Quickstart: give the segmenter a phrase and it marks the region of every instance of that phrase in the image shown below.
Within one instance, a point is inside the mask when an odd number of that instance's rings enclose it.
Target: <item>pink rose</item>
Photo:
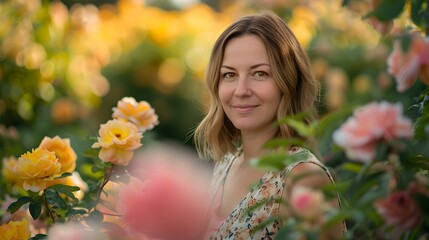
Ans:
[[[422,37],[419,32],[415,32],[410,35],[411,39],[409,48],[407,52],[404,52],[402,48],[402,44],[400,40],[396,40],[394,43],[394,47],[393,52],[389,55],[387,63],[388,63],[388,72],[394,76],[396,80],[397,86],[397,91],[402,92],[406,90],[412,86],[416,80],[417,77],[420,77],[420,80],[427,85],[429,85],[429,42]]]
[[[417,225],[418,225],[421,219],[421,212],[419,208],[415,202],[407,191],[398,191],[393,193],[389,196],[376,202],[375,205],[377,211],[385,220],[387,224],[394,225],[402,229],[411,229]]]
[[[152,238],[157,238],[165,240],[172,239],[197,239],[204,229],[206,221],[206,213],[208,201],[207,182],[202,177],[201,173],[191,164],[182,162],[166,161],[165,158],[168,158],[168,150],[164,149],[163,152],[158,150],[153,153],[144,155],[141,159],[145,163],[139,164],[134,164],[132,173],[134,176],[128,185],[120,190],[118,199],[117,208],[120,215],[122,215],[122,222],[133,232]],[[152,157],[157,157],[156,161],[150,161]],[[178,159],[180,154],[176,153]]]
[[[344,148],[348,157],[353,160],[364,162],[372,160],[375,156],[375,148],[377,143],[381,141],[385,141],[387,142],[397,138],[408,138],[412,137],[412,123],[410,119],[406,118],[402,115],[402,107],[401,103],[393,104],[383,101],[379,103],[373,102],[363,107],[356,109],[353,116],[348,119],[342,126],[333,133],[333,139],[336,144]]]

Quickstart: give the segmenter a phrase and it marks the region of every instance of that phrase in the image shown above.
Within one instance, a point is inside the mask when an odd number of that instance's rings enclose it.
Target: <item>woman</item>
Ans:
[[[274,221],[260,230],[254,228],[260,223],[276,215],[287,217],[289,213],[285,205],[269,201],[249,214],[246,209],[261,201],[282,197],[287,198],[293,188],[300,186],[319,188],[331,183],[330,175],[320,162],[309,152],[308,159],[289,166],[281,172],[268,172],[252,167],[249,160],[259,157],[269,151],[262,146],[268,141],[276,137],[295,137],[296,133],[287,126],[275,124],[280,118],[302,112],[308,113],[307,123],[317,116],[314,106],[319,90],[319,84],[311,72],[309,59],[292,32],[281,18],[272,13],[267,12],[243,17],[227,28],[216,41],[211,56],[206,79],[211,99],[210,107],[206,116],[196,129],[194,138],[198,151],[202,157],[214,159],[216,163],[213,175],[213,186],[214,194],[211,219],[206,237],[212,239],[271,239],[281,226],[281,221]],[[297,181],[292,181],[295,176],[315,171],[322,174],[312,174]],[[296,147],[289,150],[291,154],[308,150]],[[341,234],[341,227],[332,230],[332,234],[336,237]],[[248,188],[253,184],[254,188]],[[338,201],[334,204],[338,207]]]

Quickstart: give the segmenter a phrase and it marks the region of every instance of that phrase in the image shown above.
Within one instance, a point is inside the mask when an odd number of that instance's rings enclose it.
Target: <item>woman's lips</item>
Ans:
[[[257,105],[234,105],[232,106],[237,112],[242,113],[250,112],[251,111],[257,107]]]

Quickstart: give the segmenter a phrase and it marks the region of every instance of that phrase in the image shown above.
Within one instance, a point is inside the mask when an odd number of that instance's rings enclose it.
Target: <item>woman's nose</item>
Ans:
[[[248,96],[251,95],[251,91],[247,77],[248,76],[240,76],[235,90],[234,95],[238,97]]]

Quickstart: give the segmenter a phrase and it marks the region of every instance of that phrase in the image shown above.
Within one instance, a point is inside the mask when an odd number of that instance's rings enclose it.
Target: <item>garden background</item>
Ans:
[[[338,187],[344,199],[344,212],[336,214],[333,223],[343,216],[350,221],[351,231],[347,237],[361,236],[391,239],[397,232],[410,239],[428,235],[428,206],[418,205],[419,218],[409,228],[397,230],[393,221],[385,226],[382,213],[377,214],[375,201],[397,191],[408,191],[409,183],[417,183],[422,189],[414,201],[420,203],[428,198],[429,121],[428,93],[429,69],[429,46],[423,35],[429,31],[429,9],[427,1],[385,0],[259,0],[239,1],[155,0],[81,1],[11,0],[0,2],[0,134],[0,158],[20,157],[24,153],[38,147],[43,138],[57,136],[70,139],[70,144],[77,155],[76,170],[86,182],[96,181],[101,176],[94,173],[91,147],[101,125],[112,117],[112,109],[125,96],[149,102],[158,116],[159,124],[149,132],[145,132],[142,143],[147,146],[159,142],[173,142],[193,151],[192,130],[202,118],[207,97],[204,87],[204,75],[212,45],[222,30],[240,16],[263,9],[269,9],[277,13],[286,21],[310,56],[315,76],[323,85],[318,107],[321,119],[316,126],[299,125],[299,117],[284,121],[300,130],[303,135],[317,138],[317,151],[338,180]],[[401,104],[401,113],[414,124],[411,136],[377,137],[373,142],[382,142],[371,160],[346,160],[351,157],[343,150],[349,147],[334,141],[332,135],[359,106],[382,101]],[[3,171],[0,177],[0,195],[2,224],[7,224],[7,205],[10,197],[15,198],[26,195],[25,191],[13,189]],[[399,68],[406,66],[413,59],[420,60],[405,73],[396,73],[388,61],[395,46],[395,41],[399,41],[404,56]],[[416,48],[411,32],[416,30],[423,42]],[[392,178],[405,179],[391,188]],[[267,160],[259,165],[278,166]],[[376,124],[386,125],[387,118]],[[398,83],[405,76],[407,83]],[[375,167],[376,161],[385,167]],[[309,232],[303,227],[296,231]],[[282,141],[273,144],[291,144]]]

